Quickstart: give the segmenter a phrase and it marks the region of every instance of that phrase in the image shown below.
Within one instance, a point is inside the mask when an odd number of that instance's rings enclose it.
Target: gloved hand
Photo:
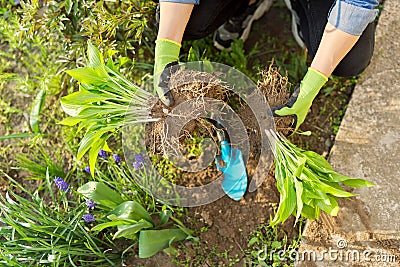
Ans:
[[[167,65],[173,62],[177,63],[179,56],[180,49],[181,45],[177,42],[166,39],[160,39],[160,38],[156,40],[155,54],[154,75],[154,86],[156,91],[158,95],[161,100],[165,105],[170,106],[173,104],[173,99],[171,94],[168,90],[168,81],[169,77],[164,70],[166,69]]]
[[[300,86],[296,86],[294,91],[289,100],[287,105],[277,107],[272,110],[274,115],[280,116],[295,115],[295,120],[294,124],[295,128],[294,133],[304,121],[307,114],[311,106],[314,99],[322,87],[328,79],[325,75],[318,71],[309,67],[307,72],[300,84]]]

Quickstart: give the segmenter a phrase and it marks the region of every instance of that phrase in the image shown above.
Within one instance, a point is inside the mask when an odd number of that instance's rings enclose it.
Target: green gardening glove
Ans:
[[[294,121],[295,128],[294,133],[304,121],[307,114],[311,106],[314,99],[322,87],[327,81],[328,79],[325,75],[314,69],[308,68],[307,72],[300,84],[301,85],[296,87],[286,106],[281,106],[274,109],[273,110],[274,115],[282,116],[295,115],[295,123]]]
[[[160,38],[156,40],[155,54],[154,75],[154,87],[158,95],[161,100],[165,105],[170,106],[173,104],[173,99],[171,94],[168,88],[168,81],[165,81],[165,79],[169,79],[169,75],[162,75],[165,69],[169,64],[173,62],[177,62],[179,58],[179,54],[181,45],[174,41]]]

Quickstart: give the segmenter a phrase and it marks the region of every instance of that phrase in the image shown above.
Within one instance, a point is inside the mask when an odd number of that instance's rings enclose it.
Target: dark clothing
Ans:
[[[245,10],[248,5],[248,0],[225,0],[221,1],[213,0],[202,0],[200,5],[195,6],[185,31],[184,38],[186,40],[200,39],[212,33],[231,17],[241,14]],[[311,58],[314,58],[320,43],[327,21],[328,14],[333,4],[334,0],[291,0],[292,7],[298,15],[300,20],[299,30]],[[352,76],[360,74],[369,64],[373,53],[374,45],[375,30],[376,26],[375,22],[371,22],[364,31],[356,44],[335,69],[333,74],[339,76]]]

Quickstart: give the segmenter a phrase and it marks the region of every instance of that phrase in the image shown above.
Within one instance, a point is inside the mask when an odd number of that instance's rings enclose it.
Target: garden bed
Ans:
[[[159,253],[154,257],[146,260],[131,256],[126,261],[127,266],[166,266],[170,265],[187,266],[242,266],[245,261],[256,258],[254,254],[265,245],[288,238],[287,244],[299,237],[299,227],[294,227],[294,218],[291,218],[283,224],[275,239],[269,239],[268,232],[263,226],[267,224],[277,207],[279,196],[272,173],[270,173],[256,192],[246,194],[242,200],[235,202],[226,196],[208,205],[187,209],[181,212],[182,218],[188,228],[195,230],[195,236],[199,238],[199,243],[186,241],[179,246],[178,255],[170,257],[163,253]],[[45,106],[48,112],[42,114],[42,130],[49,136],[32,140],[17,139],[1,140],[2,148],[0,169],[27,188],[33,190],[41,186],[42,181],[25,180],[32,175],[22,168],[16,160],[16,155],[23,153],[29,156],[37,152],[31,148],[40,143],[46,150],[54,161],[60,163],[62,171],[74,182],[87,180],[89,176],[84,173],[84,163],[75,164],[73,155],[76,151],[77,137],[63,127],[54,123],[62,119],[58,99],[66,92],[62,90],[50,90]],[[255,25],[253,34],[246,44],[247,54],[251,52],[256,41],[261,52],[252,56],[246,69],[259,79],[259,87],[268,99],[271,106],[284,103],[290,93],[281,90],[287,87],[286,80],[281,78],[277,79],[278,75],[269,73],[257,76],[259,65],[268,66],[273,57],[277,58],[276,64],[281,67],[282,72],[302,59],[303,52],[291,40],[289,12],[283,6],[275,5],[272,10]],[[335,79],[330,81],[315,100],[310,113],[300,129],[304,131],[311,130],[313,134],[309,137],[297,135],[292,138],[293,143],[326,156],[328,155],[354,85],[354,79]],[[4,124],[0,125],[0,136],[12,133],[29,132],[28,120],[30,104],[38,92],[34,90],[19,92],[13,91],[17,85],[12,82],[4,82],[5,86],[0,92],[3,103]],[[247,167],[250,180],[257,158],[257,141],[259,137],[254,130],[258,126],[250,119],[251,113],[246,106],[241,106],[236,111],[249,129],[251,144],[251,154]],[[184,174],[174,177],[177,183],[193,186],[210,182],[219,172],[213,167],[197,175]],[[200,131],[199,125],[188,125],[186,137],[193,137],[194,132],[212,137],[216,142],[216,137],[211,125],[203,121],[203,125],[210,131]],[[285,134],[290,118],[283,118],[277,120],[277,129]],[[278,99],[271,99],[271,90],[268,86],[271,82],[280,86]],[[25,74],[20,65],[16,64],[11,68],[1,69],[6,73]],[[0,173],[0,189],[3,193],[9,183],[8,178]],[[296,83],[295,72],[301,80],[301,70],[287,72],[292,82]],[[149,151],[155,154],[160,151],[158,146],[149,146]],[[180,142],[184,145],[189,138],[183,138]],[[134,254],[138,251],[134,248],[129,251]],[[271,41],[268,36],[278,36]],[[227,64],[233,65],[226,57]],[[257,240],[252,238],[260,234]],[[3,60],[10,60],[5,56]]]

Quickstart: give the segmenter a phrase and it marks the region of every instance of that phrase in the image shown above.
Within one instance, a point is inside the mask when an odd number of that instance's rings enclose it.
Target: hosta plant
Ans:
[[[349,177],[336,173],[326,159],[320,155],[312,151],[305,151],[297,147],[279,134],[272,131],[265,131],[271,144],[275,159],[275,175],[277,188],[280,193],[280,201],[278,209],[273,219],[269,224],[274,225],[283,222],[292,214],[298,219],[300,215],[309,219],[318,219],[320,215],[321,210],[332,216],[337,216],[339,209],[337,199],[342,198],[348,198],[356,195],[345,190],[342,185],[358,188],[374,186],[374,184],[363,179]]]
[[[118,68],[123,62],[118,65],[109,57],[106,64],[101,53],[89,42],[87,55],[88,59],[87,66],[71,70],[65,71],[71,76],[79,82],[79,91],[73,93],[62,98],[61,103],[62,109],[70,116],[61,121],[61,124],[69,126],[78,125],[78,131],[85,130],[84,136],[80,143],[77,155],[79,161],[88,151],[89,157],[89,163],[91,174],[94,175],[95,164],[100,149],[108,150],[107,140],[113,132],[117,131],[125,124],[154,121],[149,114],[149,106],[148,102],[152,95],[125,78],[120,74]],[[129,118],[128,122],[125,118]]]

